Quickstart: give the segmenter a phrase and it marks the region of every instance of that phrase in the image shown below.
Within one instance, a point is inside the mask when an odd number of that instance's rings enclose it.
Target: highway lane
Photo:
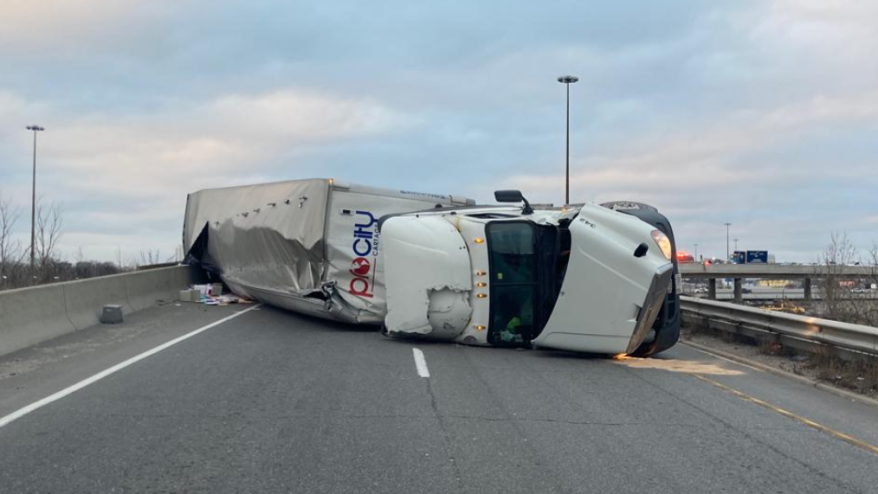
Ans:
[[[708,356],[687,347],[675,348],[663,359],[617,361],[558,352],[488,349],[388,339],[370,330],[310,319],[264,307],[199,334],[0,428],[0,492],[668,492],[873,492],[878,482],[878,456],[745,400],[695,376],[703,376],[873,444],[878,444],[878,410],[778,377]],[[141,351],[160,332],[167,340],[219,318],[235,309],[204,312],[189,307],[155,309],[150,318],[177,311],[180,317],[165,317],[156,332],[144,332],[124,343],[92,333],[92,351],[71,356],[75,361],[35,362],[31,370],[0,380],[4,406],[23,403],[20,394],[51,393],[71,380],[48,375],[83,374],[79,369]],[[430,378],[419,377],[412,349],[422,350]]]
[[[170,304],[148,309],[126,316],[124,324],[101,325],[79,331],[0,357],[0,418],[102,371],[127,359],[201,327],[226,317],[247,306],[208,307],[192,304]]]

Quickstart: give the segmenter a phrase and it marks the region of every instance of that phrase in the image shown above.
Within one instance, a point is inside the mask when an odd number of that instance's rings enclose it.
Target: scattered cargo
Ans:
[[[184,302],[188,302],[201,303],[207,305],[225,305],[241,303],[252,303],[251,300],[232,294],[223,294],[223,287],[222,283],[211,283],[213,284],[195,285],[188,289],[180,291],[179,301]]]

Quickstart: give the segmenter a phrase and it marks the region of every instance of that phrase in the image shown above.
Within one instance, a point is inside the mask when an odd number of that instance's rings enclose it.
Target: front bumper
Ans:
[[[648,291],[637,317],[637,322],[633,333],[625,353],[630,354],[635,352],[647,336],[662,308],[669,292],[672,286],[672,279],[674,271],[672,262],[657,270],[653,277]]]

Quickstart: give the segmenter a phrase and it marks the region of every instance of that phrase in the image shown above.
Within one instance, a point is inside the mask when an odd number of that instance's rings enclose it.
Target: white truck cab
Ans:
[[[485,346],[531,346],[607,354],[633,353],[646,338],[673,284],[672,243],[664,233],[635,217],[593,204],[533,210],[519,191],[499,191],[494,195],[499,202],[524,202],[524,207],[509,205],[449,207],[383,217],[379,223],[387,303],[385,326],[389,336],[419,337]]]

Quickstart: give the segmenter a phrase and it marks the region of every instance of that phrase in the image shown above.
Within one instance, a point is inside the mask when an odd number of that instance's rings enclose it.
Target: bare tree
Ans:
[[[871,268],[871,274],[865,279],[868,296],[870,299],[866,309],[867,312],[864,318],[870,326],[878,326],[878,301],[872,299],[875,293],[874,289],[878,289],[878,241],[873,241],[872,245],[868,253],[868,258],[867,262]]]
[[[830,318],[837,319],[845,312],[844,299],[849,298],[851,290],[845,285],[841,275],[844,266],[852,263],[856,256],[856,250],[846,234],[837,232],[832,232],[830,241],[820,259],[820,263],[825,273],[821,286],[823,300],[827,314]]]
[[[40,202],[37,209],[35,231],[35,241],[36,273],[30,270],[29,262],[30,248],[24,246],[21,241],[12,239],[12,231],[21,214],[20,208],[13,207],[10,201],[0,196],[0,289],[16,288],[41,283],[47,283],[115,274],[121,271],[120,267],[108,262],[87,261],[81,247],[72,255],[74,262],[66,262],[58,250],[63,224],[63,206],[53,202],[47,204]],[[117,253],[121,259],[121,249]]]
[[[12,270],[17,267],[20,262],[23,255],[20,242],[12,240],[12,231],[21,213],[20,208],[13,206],[8,199],[4,199],[0,192],[0,286],[6,286]]]
[[[62,234],[63,222],[63,205],[52,201],[46,205],[42,200],[37,203],[35,233],[35,252],[37,260],[37,268],[41,279],[48,281],[54,277],[54,265],[57,261],[57,247]]]
[[[135,267],[147,266],[162,263],[160,249],[153,250],[149,249],[146,251],[141,251],[139,257],[139,261],[135,261]]]
[[[830,242],[820,259],[820,263],[826,274],[821,283],[821,293],[826,317],[834,320],[874,326],[878,325],[878,305],[875,301],[856,296],[855,290],[863,280],[842,275],[845,266],[862,264],[858,250],[845,233],[832,233]],[[878,264],[878,245],[873,245],[870,255],[873,266]],[[873,269],[873,279],[870,283],[878,281],[878,276]]]
[[[178,244],[175,248],[174,254],[166,259],[166,263],[174,262],[178,262],[176,263],[182,262],[183,256],[183,249],[182,244]]]
[[[116,262],[116,266],[121,270],[125,268],[123,260],[123,253],[121,247],[117,246],[116,253],[115,251]]]

